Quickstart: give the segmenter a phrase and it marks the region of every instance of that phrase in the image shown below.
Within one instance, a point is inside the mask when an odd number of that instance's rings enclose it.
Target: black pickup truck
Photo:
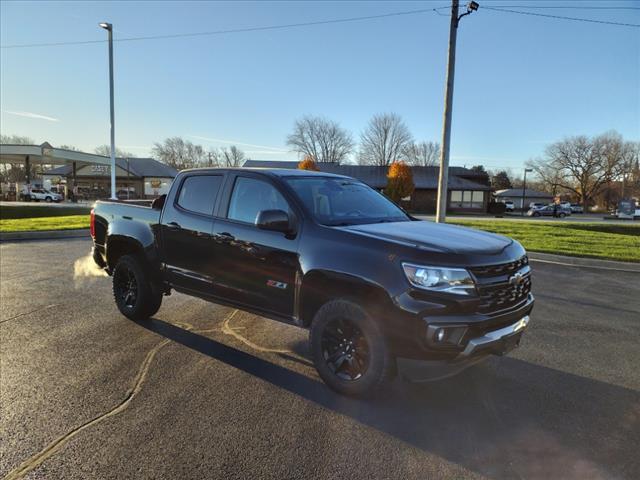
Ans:
[[[397,373],[399,364],[415,377],[416,368],[423,364],[444,369],[467,365],[490,354],[504,354],[518,345],[534,303],[531,291],[530,269],[524,248],[515,240],[480,231],[415,219],[373,189],[350,177],[298,170],[262,169],[199,169],[180,172],[168,194],[147,205],[113,201],[99,201],[92,212],[91,233],[94,240],[93,259],[113,277],[113,292],[119,310],[128,318],[141,321],[155,315],[164,296],[177,291],[310,329],[310,350],[320,377],[332,388],[347,395],[365,395],[381,387]]]

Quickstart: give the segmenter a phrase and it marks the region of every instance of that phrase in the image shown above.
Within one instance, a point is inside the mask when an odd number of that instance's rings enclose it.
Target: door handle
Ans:
[[[221,233],[215,235],[215,236],[217,240],[224,242],[231,242],[235,240],[234,236],[227,232],[223,232]]]
[[[181,226],[176,222],[170,222],[166,224],[166,226],[167,228],[173,230],[177,230],[181,229]]]

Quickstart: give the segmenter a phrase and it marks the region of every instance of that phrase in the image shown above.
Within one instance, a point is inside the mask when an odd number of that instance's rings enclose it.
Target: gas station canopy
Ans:
[[[0,144],[0,164],[13,164],[22,165],[33,164],[56,165],[71,165],[75,163],[79,166],[89,164],[110,165],[110,158],[104,156],[77,151],[61,149],[52,147],[47,141],[41,145],[28,145]]]

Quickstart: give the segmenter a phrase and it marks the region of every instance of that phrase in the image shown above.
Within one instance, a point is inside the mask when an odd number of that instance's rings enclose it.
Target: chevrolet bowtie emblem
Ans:
[[[513,276],[509,277],[508,281],[509,285],[513,286],[517,286],[521,285],[524,281],[524,278],[522,274],[518,272],[519,273],[514,274]]]

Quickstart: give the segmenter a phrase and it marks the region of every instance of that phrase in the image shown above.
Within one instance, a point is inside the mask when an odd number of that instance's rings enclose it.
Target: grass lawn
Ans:
[[[554,222],[527,221],[475,220],[462,220],[453,220],[449,223],[475,228],[500,234],[516,239],[528,250],[532,251],[572,256],[585,257],[634,262],[640,262],[640,225],[629,225],[594,223],[583,223],[558,221]]]
[[[13,219],[26,219],[40,217],[53,217],[77,215],[89,215],[91,207],[87,206],[60,207],[41,205],[36,206],[12,205],[3,204],[0,208],[0,220]]]
[[[0,219],[0,232],[30,231],[53,230],[61,230],[89,228],[90,216],[86,214],[84,215],[67,215],[63,216],[31,218],[7,219]]]

